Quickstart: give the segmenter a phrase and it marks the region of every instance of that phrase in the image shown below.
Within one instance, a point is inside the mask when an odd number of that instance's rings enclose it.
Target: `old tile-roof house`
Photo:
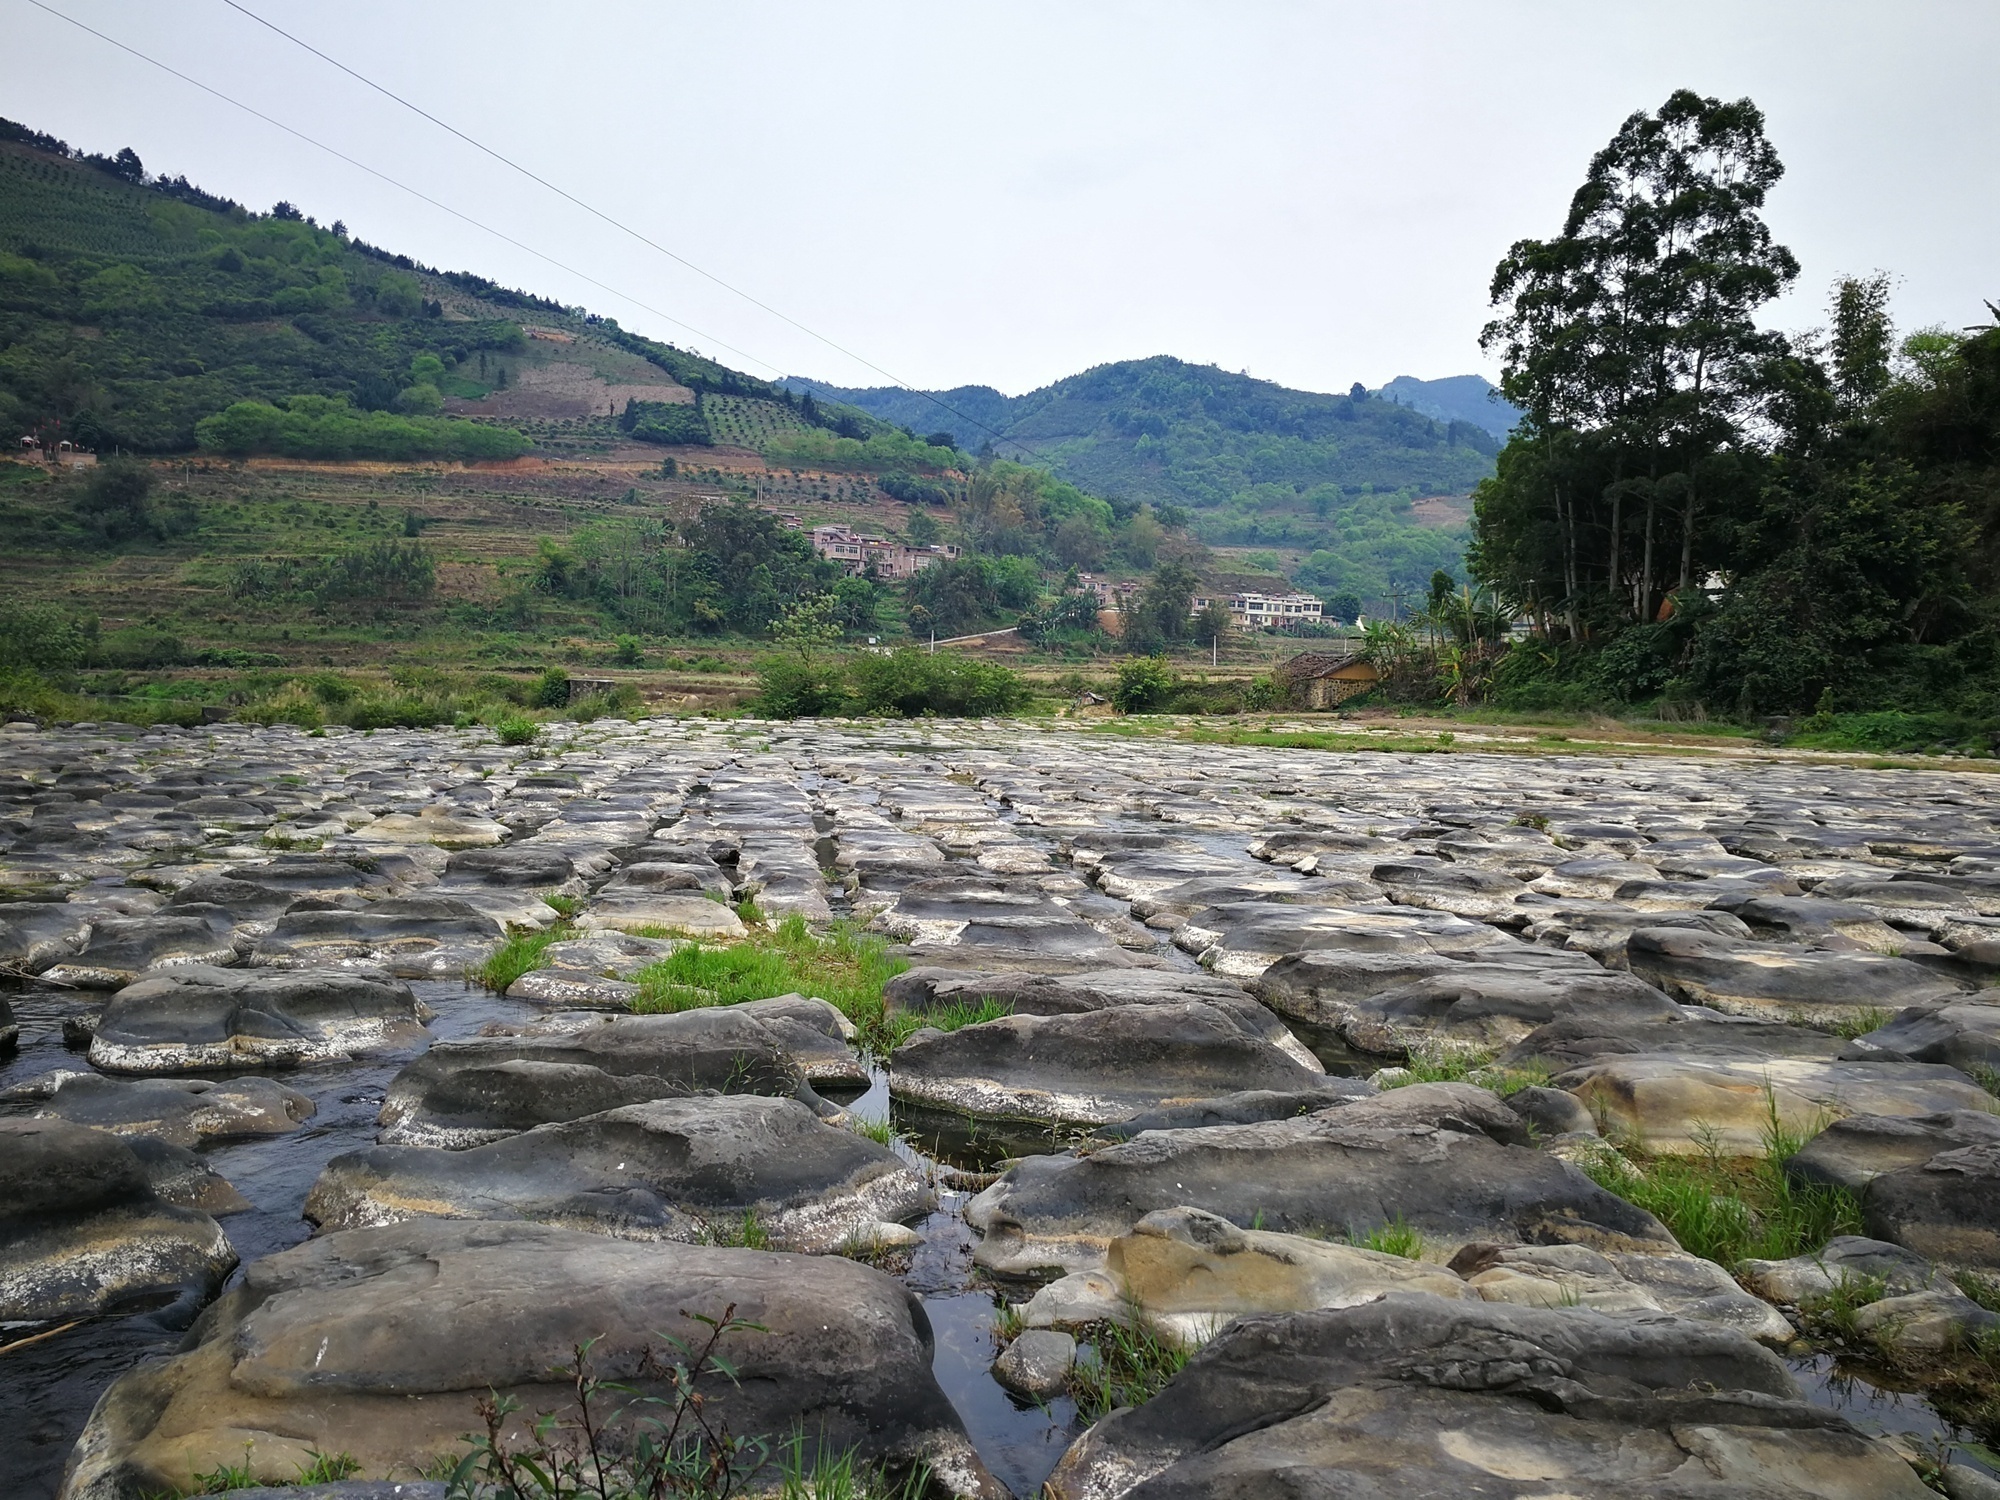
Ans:
[[[1308,709],[1332,708],[1375,686],[1380,680],[1380,673],[1358,651],[1303,652],[1280,665],[1274,675],[1292,706]]]

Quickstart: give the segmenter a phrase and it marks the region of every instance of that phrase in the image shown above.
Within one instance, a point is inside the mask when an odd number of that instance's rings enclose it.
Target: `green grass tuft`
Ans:
[[[514,982],[527,973],[545,966],[544,951],[554,943],[576,936],[576,931],[566,923],[558,923],[538,932],[514,931],[477,971],[478,982],[496,992],[503,992]]]
[[[1578,1164],[1595,1183],[1658,1217],[1688,1252],[1730,1268],[1745,1258],[1784,1259],[1820,1250],[1834,1236],[1863,1233],[1861,1206],[1857,1195],[1839,1186],[1794,1182],[1783,1168],[1811,1136],[1787,1130],[1779,1121],[1774,1097],[1770,1097],[1763,1155],[1731,1158],[1713,1150],[1697,1155],[1647,1155],[1634,1151],[1635,1164],[1608,1151]]]
[[[1422,1260],[1426,1241],[1421,1232],[1409,1224],[1399,1212],[1392,1220],[1362,1235],[1349,1233],[1347,1242],[1357,1247],[1412,1260]]]
[[[641,988],[631,1007],[636,1013],[667,1013],[796,993],[827,999],[861,1030],[864,1042],[880,1052],[887,1039],[883,986],[908,964],[887,954],[886,945],[846,923],[835,923],[821,936],[795,912],[741,940],[719,945],[688,940],[665,958],[640,970],[635,979]]]
[[[1192,1351],[1163,1340],[1144,1327],[1101,1322],[1085,1332],[1096,1359],[1079,1359],[1069,1375],[1069,1387],[1084,1422],[1094,1422],[1117,1407],[1141,1405],[1156,1395],[1187,1363]]]

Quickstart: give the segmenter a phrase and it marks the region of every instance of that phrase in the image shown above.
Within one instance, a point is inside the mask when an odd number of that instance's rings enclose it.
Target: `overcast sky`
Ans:
[[[318,0],[243,0],[253,10],[902,381],[929,388],[981,382],[1015,393],[1108,360],[1167,353],[1318,390],[1491,369],[1476,347],[1492,265],[1514,238],[1554,233],[1589,158],[1631,110],[1656,107],[1676,86],[1758,102],[1787,169],[1767,216],[1805,266],[1798,289],[1769,315],[1782,328],[1812,324],[1834,276],[1883,268],[1901,277],[1894,307],[1903,326],[1971,324],[2000,292],[2000,4],[1993,0],[1696,0],[1301,4],[875,4]],[[16,0],[4,0],[10,43],[0,54],[0,112],[93,151],[133,146],[147,164],[262,209],[282,197],[377,244],[585,306],[760,374],[802,373],[844,384],[884,384],[883,376],[546,192],[215,0],[49,0],[50,4],[619,290],[601,291]]]

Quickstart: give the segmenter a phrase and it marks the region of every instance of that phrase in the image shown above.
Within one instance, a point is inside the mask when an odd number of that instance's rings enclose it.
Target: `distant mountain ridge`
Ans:
[[[1441,421],[1463,421],[1481,427],[1503,443],[1523,413],[1503,398],[1491,383],[1475,373],[1426,381],[1408,376],[1398,376],[1372,394]]]
[[[926,394],[895,388],[843,388],[796,376],[779,383],[921,433],[949,432],[959,446],[1045,464],[1060,476],[1106,498],[1185,510],[1193,533],[1210,544],[1290,550],[1297,578],[1371,597],[1426,581],[1433,569],[1461,567],[1465,528],[1424,523],[1409,507],[1420,497],[1465,495],[1492,471],[1512,411],[1485,398],[1491,388],[1477,375],[1425,382],[1402,376],[1377,397],[1359,386],[1345,394],[1311,392],[1166,356],[1104,364],[1014,398],[979,384]]]

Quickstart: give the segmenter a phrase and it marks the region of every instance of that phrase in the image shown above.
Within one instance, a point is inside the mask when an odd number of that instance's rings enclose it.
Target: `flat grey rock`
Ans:
[[[157,1193],[150,1172],[130,1144],[110,1133],[59,1120],[0,1120],[0,1321],[56,1320],[179,1302],[194,1306],[214,1295],[237,1259],[221,1229],[207,1213],[170,1204]]]
[[[887,1148],[849,1130],[827,1125],[797,1100],[732,1095],[651,1100],[571,1121],[548,1124],[467,1150],[381,1146],[334,1158],[306,1199],[305,1216],[324,1230],[370,1227],[420,1216],[531,1221],[627,1238],[698,1242],[739,1231],[747,1215],[754,1217],[774,1248],[812,1252],[836,1251],[880,1223],[897,1223],[930,1211],[936,1200],[922,1178]]]
[[[257,971],[190,966],[167,970],[122,989],[108,1001],[88,1047],[93,1066],[119,1073],[186,1073],[250,1067],[286,1067],[369,1053],[419,1041],[430,1012],[416,1000],[407,985],[379,973],[337,971]]]
[[[1047,1485],[1053,1500],[1090,1500],[1119,1495],[1182,1497],[1268,1494],[1274,1473],[1297,1495],[1395,1495],[1412,1500],[1461,1500],[1472,1493],[1533,1494],[1555,1476],[1566,1494],[1768,1495],[1774,1500],[1920,1500],[1928,1492],[1894,1450],[1861,1436],[1835,1415],[1806,1405],[1780,1359],[1734,1330],[1683,1318],[1627,1319],[1576,1308],[1547,1310],[1394,1293],[1361,1306],[1249,1317],[1237,1320],[1146,1405],[1111,1414],[1069,1449]],[[1512,1475],[1534,1475],[1533,1491]]]
[[[418,1220],[324,1236],[259,1261],[202,1322],[183,1351],[123,1375],[100,1400],[83,1435],[64,1494],[79,1500],[185,1485],[193,1474],[244,1461],[243,1432],[263,1432],[249,1458],[256,1480],[289,1480],[315,1451],[350,1453],[366,1473],[417,1470],[479,1426],[474,1405],[491,1389],[511,1394],[529,1411],[562,1407],[570,1388],[551,1372],[571,1361],[575,1345],[593,1340],[594,1368],[657,1395],[664,1383],[640,1374],[640,1350],[671,1336],[701,1342],[708,1331],[692,1315],[734,1316],[764,1331],[731,1333],[720,1347],[740,1376],[707,1392],[707,1415],[739,1434],[804,1431],[808,1463],[816,1449],[905,1466],[926,1461],[944,1494],[1002,1500],[931,1372],[931,1336],[919,1302],[889,1277],[851,1260],[620,1240],[537,1225]]]
[[[1442,1249],[1474,1240],[1674,1248],[1670,1235],[1652,1217],[1597,1187],[1574,1168],[1526,1145],[1526,1127],[1495,1095],[1468,1085],[1425,1083],[1288,1120],[1152,1133],[1086,1155],[1025,1158],[968,1205],[967,1218],[982,1235],[974,1260],[996,1274],[1027,1277],[1100,1267],[1110,1242],[1151,1211],[1185,1205],[1206,1210],[1239,1225],[1344,1238],[1402,1220]]]

